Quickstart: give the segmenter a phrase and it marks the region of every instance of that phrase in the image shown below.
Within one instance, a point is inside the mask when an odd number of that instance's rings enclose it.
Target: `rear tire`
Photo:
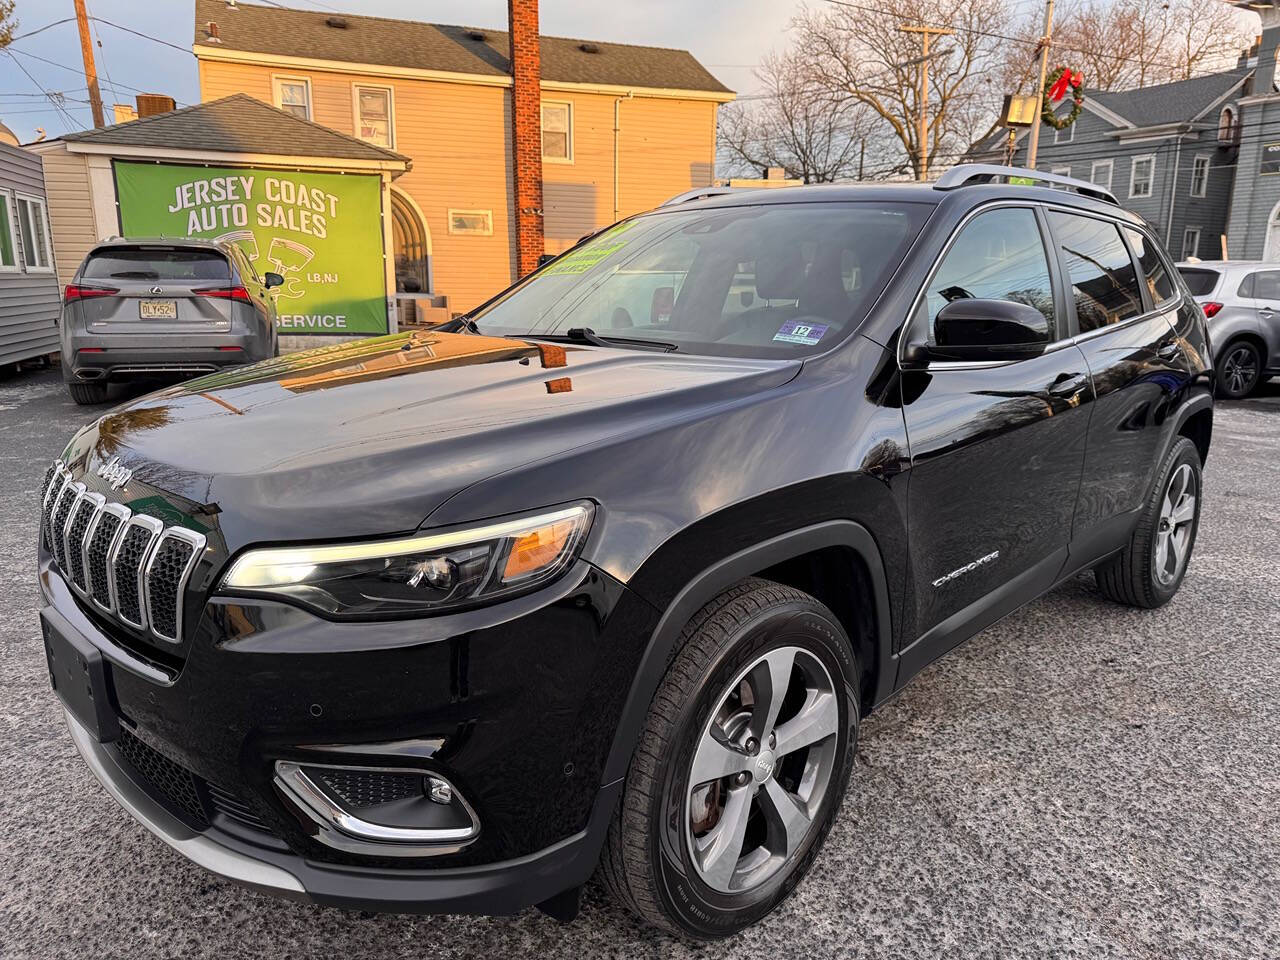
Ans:
[[[86,383],[68,383],[67,386],[70,394],[75,403],[79,405],[94,405],[106,402],[108,395],[108,384],[99,382],[88,382]]]
[[[1163,605],[1175,595],[1186,573],[1197,535],[1203,488],[1199,453],[1193,442],[1180,436],[1167,455],[1139,522],[1127,546],[1119,553],[1095,568],[1095,578],[1099,591],[1111,600],[1133,606],[1150,609]]]
[[[605,845],[598,873],[611,895],[646,922],[676,936],[705,940],[725,938],[760,920],[789,896],[814,860],[839,807],[852,767],[859,722],[857,662],[846,634],[829,610],[806,593],[754,577],[734,586],[703,608],[686,626],[676,654],[655,695]]]
[[[1262,356],[1257,346],[1248,340],[1236,340],[1226,346],[1218,360],[1216,377],[1219,396],[1228,399],[1242,399],[1254,392],[1262,380]]]

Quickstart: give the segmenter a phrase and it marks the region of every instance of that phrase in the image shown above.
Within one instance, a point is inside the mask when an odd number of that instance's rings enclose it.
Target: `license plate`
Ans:
[[[139,303],[140,319],[177,319],[177,306],[175,300],[142,299]]]
[[[110,687],[109,668],[100,652],[93,644],[69,627],[62,628],[42,611],[41,621],[51,685],[68,710],[98,741],[107,742],[119,737],[119,718],[110,703]]]

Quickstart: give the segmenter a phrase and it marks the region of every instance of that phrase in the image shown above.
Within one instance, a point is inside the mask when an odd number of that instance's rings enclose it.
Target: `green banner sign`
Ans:
[[[122,234],[128,237],[200,237],[238,243],[260,274],[273,271],[285,277],[285,285],[273,289],[281,332],[316,334],[386,334],[388,326],[381,218],[381,179],[376,175],[309,173],[259,168],[227,168],[114,161]]]

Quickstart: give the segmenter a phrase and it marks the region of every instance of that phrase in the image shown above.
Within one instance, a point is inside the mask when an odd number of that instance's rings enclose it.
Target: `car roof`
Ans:
[[[153,236],[155,237],[112,237],[95,244],[93,251],[115,247],[156,246],[212,250],[224,253],[228,252],[229,246],[223,242],[202,238]]]
[[[974,207],[997,200],[1017,200],[1065,205],[1131,222],[1136,226],[1145,224],[1141,217],[1115,204],[1073,192],[1037,184],[977,183],[944,188],[931,183],[900,182],[896,183],[858,183],[816,184],[771,188],[708,188],[708,194],[658,207],[659,211],[686,209],[691,210],[781,204],[864,202],[871,201]]]

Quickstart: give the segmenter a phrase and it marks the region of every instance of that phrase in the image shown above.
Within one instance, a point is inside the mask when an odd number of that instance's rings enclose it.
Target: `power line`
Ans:
[[[13,54],[15,51],[5,48],[4,52],[8,53],[18,67],[47,98],[63,121],[68,133],[78,124],[66,108],[62,106],[58,99],[48,92]]]
[[[23,34],[13,37],[10,42],[13,42],[31,37],[43,32],[55,26],[75,21],[74,16],[57,20]]]
[[[191,49],[119,24],[112,21],[97,17],[90,17],[90,19],[141,38],[147,39],[187,54],[195,55]]]
[[[67,70],[83,77],[83,71],[59,62],[24,51],[16,50],[11,47],[5,47],[3,52],[13,55],[15,54]],[[116,85],[137,93],[146,93],[150,91],[121,82]],[[178,106],[186,106],[190,105],[176,100]]]

